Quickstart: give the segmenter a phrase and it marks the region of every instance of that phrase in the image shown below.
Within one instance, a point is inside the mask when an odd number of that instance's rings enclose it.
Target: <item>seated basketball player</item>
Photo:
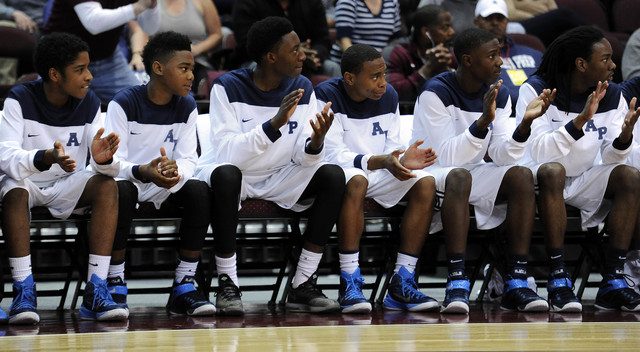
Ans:
[[[344,173],[339,166],[323,163],[325,152],[324,139],[333,119],[327,104],[319,114],[316,110],[316,98],[309,80],[300,75],[305,57],[300,47],[300,41],[290,22],[283,17],[268,17],[253,24],[248,34],[247,50],[257,63],[256,68],[234,70],[219,77],[213,84],[210,101],[210,116],[213,148],[200,157],[198,177],[208,183],[215,193],[214,177],[217,166],[222,163],[231,163],[242,171],[241,199],[254,198],[272,201],[281,207],[298,211],[308,209],[309,219],[304,236],[304,242],[293,281],[288,294],[287,308],[291,310],[322,312],[338,310],[340,305],[334,300],[328,299],[316,285],[316,272],[322,256],[323,249],[339,213],[344,191]],[[235,242],[225,250],[235,263]],[[235,264],[231,267],[235,281]],[[235,216],[237,220],[237,203]]]
[[[103,138],[100,117],[100,101],[95,94],[88,90],[93,76],[88,70],[89,61],[88,46],[82,40],[70,34],[50,34],[41,40],[36,49],[35,66],[41,78],[12,88],[4,104],[2,127],[0,131],[0,170],[7,175],[0,181],[3,204],[2,215],[2,232],[8,249],[13,285],[14,299],[9,312],[9,324],[34,324],[39,322],[36,287],[31,270],[30,243],[30,208],[44,205],[55,218],[66,219],[76,210],[80,211],[89,206],[91,210],[91,222],[89,230],[89,254],[87,282],[79,315],[83,319],[110,320],[125,320],[128,316],[128,309],[114,302],[108,290],[106,281],[117,218],[117,186],[112,177],[118,174],[119,163],[113,158],[119,142],[118,136],[112,133]],[[91,168],[84,166],[89,156]]]

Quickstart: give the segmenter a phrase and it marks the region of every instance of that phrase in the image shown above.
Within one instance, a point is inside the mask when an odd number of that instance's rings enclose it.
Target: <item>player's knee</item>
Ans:
[[[537,175],[538,183],[541,187],[549,190],[556,189],[560,190],[564,188],[566,173],[565,169],[560,163],[553,162],[549,163],[545,163],[538,168]]]
[[[414,184],[407,194],[409,203],[419,206],[422,206],[427,209],[432,209],[435,199],[435,179],[432,177],[424,177]]]
[[[91,177],[87,185],[97,188],[100,192],[104,192],[105,195],[115,195],[117,198],[118,191],[117,184],[115,180],[111,177],[103,175],[96,175]]]
[[[445,194],[463,194],[468,196],[470,194],[472,182],[472,177],[470,173],[467,169],[461,168],[455,168],[450,171],[447,175],[445,183]]]
[[[213,189],[217,191],[227,190],[229,192],[233,192],[238,193],[240,189],[242,180],[242,174],[238,167],[234,165],[223,165],[216,168],[211,174],[210,183]]]
[[[360,175],[353,176],[347,183],[345,190],[346,198],[364,198],[366,194],[366,191],[368,187],[368,180],[364,177]]]
[[[129,181],[125,180],[121,180],[117,182],[119,203],[122,208],[126,207],[126,205],[130,205],[130,207],[134,207],[137,201],[138,197],[138,193],[137,189],[133,183]]]
[[[529,188],[533,189],[533,175],[530,169],[526,167],[520,166],[515,166],[510,168],[505,175],[505,179],[510,182],[509,183],[517,188]]]
[[[28,204],[28,200],[29,194],[27,190],[22,188],[14,188],[6,193],[3,199],[3,208],[8,209],[26,208]]]
[[[640,171],[634,167],[627,165],[619,165],[612,172],[614,184],[618,185],[619,189],[623,192],[628,195],[633,195],[634,198],[640,194]]]
[[[321,166],[315,174],[320,177],[328,191],[343,192],[345,185],[345,177],[344,172],[340,166],[332,164],[326,164]]]

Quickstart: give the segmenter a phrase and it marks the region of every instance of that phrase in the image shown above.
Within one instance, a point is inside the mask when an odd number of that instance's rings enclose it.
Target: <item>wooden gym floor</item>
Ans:
[[[36,326],[0,326],[0,351],[265,351],[517,351],[640,351],[640,313],[599,311],[593,307],[593,301],[585,301],[583,314],[530,313],[504,312],[494,303],[473,303],[470,315],[443,315],[436,313],[410,313],[385,311],[377,307],[371,315],[312,314],[288,313],[279,308],[271,310],[265,305],[247,304],[245,317],[208,317],[196,318],[180,316],[168,316],[163,307],[132,308],[129,321],[117,323],[101,323],[80,320],[75,311],[67,310],[61,313],[51,310],[41,310],[41,323]]]

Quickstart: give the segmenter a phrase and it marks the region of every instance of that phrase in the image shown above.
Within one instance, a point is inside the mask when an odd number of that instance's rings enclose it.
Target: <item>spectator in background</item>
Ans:
[[[459,33],[465,29],[473,27],[473,24],[475,7],[478,1],[476,0],[421,0],[418,7],[422,7],[428,5],[440,5],[446,10],[451,13],[453,20],[452,24],[455,32]]]
[[[439,5],[428,5],[417,9],[412,18],[412,26],[411,41],[401,44],[394,47],[389,58],[388,67],[389,74],[388,81],[396,90],[401,101],[415,101],[425,82],[432,77],[443,72],[449,71],[457,65],[455,57],[450,49],[454,33],[451,14]]]
[[[627,42],[623,55],[622,60],[622,75],[624,80],[628,80],[632,78],[640,75],[640,29],[636,29]]]
[[[336,62],[340,62],[342,52],[353,44],[366,44],[372,46],[381,52],[388,43],[394,39],[402,37],[402,31],[399,5],[397,0],[338,0],[335,13],[337,36],[337,42],[332,45],[331,52],[331,59]]]
[[[474,21],[476,27],[487,30],[494,34],[498,38],[501,47],[500,52],[500,56],[503,60],[501,77],[503,80],[503,87],[508,89],[514,106],[517,101],[520,87],[537,69],[540,63],[542,57],[542,53],[536,50],[526,46],[517,44],[510,38],[506,37],[506,31],[509,20],[509,13],[507,9],[507,3],[503,0],[480,0],[477,4],[475,12],[476,17]]]
[[[13,27],[35,34],[39,33],[43,25],[43,9],[47,0],[0,0],[0,26],[7,27]],[[14,84],[18,78],[18,67],[20,63],[16,57],[0,57],[0,84]]]
[[[94,77],[91,88],[100,98],[104,104],[109,102],[117,92],[129,86],[138,85],[139,81],[129,67],[124,56],[117,48],[123,26],[133,19],[137,19],[144,31],[148,34],[156,33],[160,23],[160,13],[157,7],[157,0],[102,0],[98,1],[90,0],[56,0],[53,4],[51,14],[45,26],[45,32],[66,32],[76,34],[89,44],[91,62],[89,68]]]
[[[559,35],[570,29],[580,26],[591,24],[584,19],[570,8],[559,8],[554,0],[506,0],[511,21],[520,22],[528,34],[534,35],[541,39],[545,46],[549,46]]]
[[[248,30],[255,22],[270,16],[286,17],[292,24],[301,41],[301,48],[306,56],[302,74],[308,77],[312,75],[317,74],[333,77],[340,76],[340,65],[328,60],[331,41],[329,34],[324,5],[322,0],[236,0],[233,15],[233,31],[238,45],[232,59],[233,67],[248,66],[251,62],[246,47]]]
[[[7,20],[15,22],[17,28],[33,33],[39,33],[43,26],[43,9],[48,0],[0,0],[0,20]]]
[[[170,30],[188,36],[192,43],[191,50],[195,60],[193,88],[197,89],[202,80],[207,78],[207,70],[215,69],[210,62],[212,50],[221,44],[223,35],[219,16],[216,8],[211,0],[159,0],[158,4],[161,19],[158,33]],[[132,55],[130,65],[135,71],[145,70],[141,55],[143,49],[150,37],[142,30],[138,24],[133,21],[130,25],[130,38]]]

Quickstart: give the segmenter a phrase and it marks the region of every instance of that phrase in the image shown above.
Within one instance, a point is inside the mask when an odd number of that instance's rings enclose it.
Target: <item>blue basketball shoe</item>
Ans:
[[[600,309],[607,310],[640,311],[640,295],[628,286],[624,274],[605,274],[598,290],[596,298],[595,307]]]
[[[441,308],[441,313],[460,313],[465,314],[469,313],[469,302],[470,282],[466,276],[457,276],[453,277],[449,276],[447,280],[444,303]]]
[[[203,316],[214,315],[216,312],[216,307],[201,294],[194,286],[194,277],[190,276],[185,276],[180,283],[174,282],[167,306],[167,309],[170,314],[185,314],[191,316]]]
[[[513,310],[523,312],[539,312],[548,311],[549,307],[547,301],[537,295],[532,289],[528,287],[526,275],[508,274],[504,284],[504,289],[501,302],[501,308],[505,310]]]
[[[82,304],[79,313],[81,319],[87,320],[110,321],[122,321],[128,318],[129,312],[127,308],[123,305],[116,303],[113,299],[107,287],[107,280],[100,279],[97,275],[93,274],[90,280],[85,287]]]
[[[563,272],[555,274],[551,274],[547,285],[548,299],[550,307],[550,311],[555,312],[582,312],[582,305],[576,296],[573,291],[573,285],[567,273],[563,271]]]
[[[3,324],[7,322],[8,321],[8,317],[4,310],[1,307],[0,309],[0,324]]]
[[[360,272],[359,266],[351,275],[341,270],[340,277],[340,283],[338,301],[342,313],[364,313],[362,314],[370,313],[372,309],[372,305],[365,297],[362,291],[362,287],[364,284],[364,279]]]
[[[32,275],[30,275],[22,282],[13,281],[13,290],[14,298],[9,310],[9,316],[8,318],[9,324],[36,324],[39,322],[40,318],[37,312],[37,297],[36,286]]]
[[[110,294],[111,294],[113,301],[124,306],[126,308],[128,308],[127,303],[127,299],[128,291],[127,284],[119,277],[113,277],[111,278],[107,278],[107,286]]]

